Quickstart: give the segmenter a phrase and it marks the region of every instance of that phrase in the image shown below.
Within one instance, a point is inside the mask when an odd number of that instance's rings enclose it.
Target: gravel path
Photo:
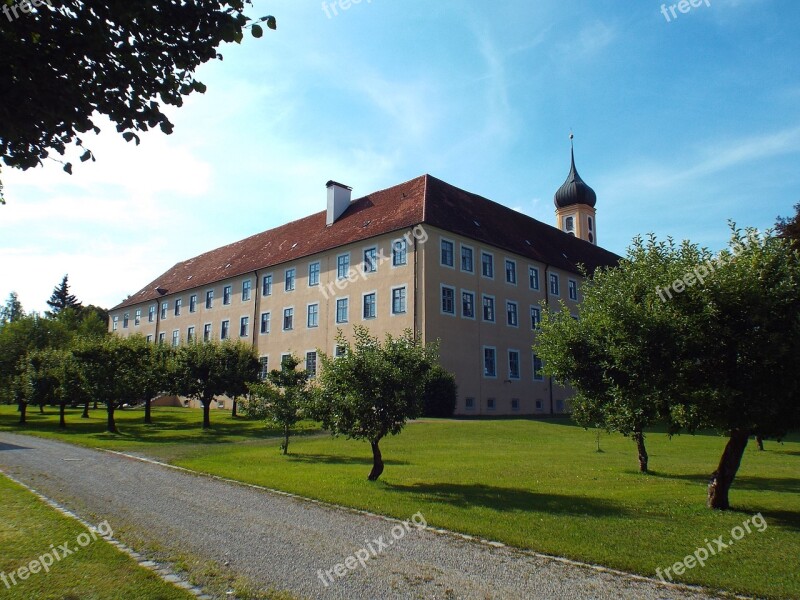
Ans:
[[[135,527],[144,538],[173,548],[177,541],[182,551],[222,563],[258,583],[291,591],[305,598],[336,599],[551,599],[707,599],[713,596],[658,584],[648,580],[579,565],[417,528],[412,523],[405,529],[399,522],[184,472],[111,453],[95,451],[45,439],[0,433],[0,469],[93,522],[106,519],[116,532],[115,522]],[[353,557],[358,553],[367,567],[363,569]]]

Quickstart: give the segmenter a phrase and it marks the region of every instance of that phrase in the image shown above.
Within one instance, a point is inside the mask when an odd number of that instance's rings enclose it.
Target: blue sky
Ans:
[[[106,122],[99,137],[87,140],[98,161],[77,166],[71,178],[54,162],[24,173],[2,170],[8,206],[0,207],[0,297],[16,289],[26,310],[43,310],[53,286],[69,272],[73,292],[84,302],[111,307],[181,260],[325,208],[325,182],[332,178],[352,186],[357,197],[427,173],[553,224],[553,194],[569,173],[569,129],[574,129],[578,170],[597,193],[599,244],[623,254],[634,235],[653,232],[719,249],[728,241],[728,219],[764,230],[800,200],[800,4],[793,0],[711,0],[673,18],[658,0],[513,0],[495,3],[471,1],[370,0],[325,11],[321,1],[257,0],[250,15],[275,14],[279,31],[222,48],[224,61],[205,64],[197,74],[209,89],[172,113],[175,134],[146,133],[139,148],[124,142]]]

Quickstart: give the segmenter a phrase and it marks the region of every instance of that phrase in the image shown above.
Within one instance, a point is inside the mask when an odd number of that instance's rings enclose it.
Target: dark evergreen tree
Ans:
[[[797,250],[800,250],[800,203],[798,203],[794,206],[796,213],[793,218],[783,218],[779,217],[776,223],[776,230],[779,237],[790,240],[792,247]]]
[[[46,302],[53,310],[46,312],[48,316],[52,317],[59,314],[65,309],[70,308],[79,310],[82,306],[75,296],[69,293],[68,275],[64,274],[61,284],[55,287],[50,299]]]

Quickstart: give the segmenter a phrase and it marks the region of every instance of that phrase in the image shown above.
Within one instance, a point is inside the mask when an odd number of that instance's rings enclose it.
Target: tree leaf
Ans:
[[[71,175],[72,175],[72,164],[70,163],[66,163],[63,168],[64,171]]]
[[[253,25],[252,28],[252,33],[253,37],[257,38],[261,38],[263,35],[263,29],[261,26],[257,25]]]

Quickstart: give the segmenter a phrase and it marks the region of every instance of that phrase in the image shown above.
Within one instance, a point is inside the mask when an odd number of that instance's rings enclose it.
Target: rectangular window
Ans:
[[[396,288],[392,290],[392,314],[402,314],[406,313],[406,287]]]
[[[210,324],[205,324],[204,326],[203,337],[203,342],[207,342],[211,340],[212,330],[212,325]]]
[[[266,297],[272,295],[272,291],[273,275],[269,274],[264,276],[262,280],[262,296]]]
[[[182,300],[183,299],[179,298],[175,300],[174,305],[174,316],[178,317],[179,316],[181,315],[182,305]]]
[[[364,251],[364,261],[363,268],[364,272],[369,273],[376,272],[378,264],[377,249],[375,248],[369,248]]]
[[[573,280],[568,280],[568,287],[569,299],[574,301],[578,301],[578,292],[577,281]]]
[[[495,322],[495,309],[494,298],[490,296],[483,296],[483,320],[489,322]]]
[[[446,314],[455,315],[455,289],[447,286],[441,286],[441,307],[442,313]]]
[[[475,298],[474,293],[470,292],[462,291],[462,318],[475,319]]]
[[[284,309],[283,322],[283,330],[288,331],[293,330],[293,315],[295,309],[291,308]]]
[[[112,319],[112,329],[113,331],[117,331],[118,327],[118,323],[119,319],[118,315],[114,315]]]
[[[492,411],[496,410],[496,399],[494,398],[488,398],[487,401],[487,410]]]
[[[242,282],[242,302],[249,301],[251,298],[251,294],[252,280],[246,280]]]
[[[472,273],[474,269],[473,256],[473,249],[469,247],[461,245],[461,271]]]
[[[349,298],[344,298],[342,299],[337,299],[336,308],[336,322],[341,324],[342,323],[348,323],[348,318]]]
[[[517,279],[516,262],[506,258],[505,263],[506,282],[510,284],[517,285]]]
[[[493,256],[489,253],[483,252],[481,255],[482,271],[482,275],[487,278],[493,279],[494,277]]]
[[[221,324],[221,340],[225,340],[229,338],[230,320],[223,320]]]
[[[295,291],[296,279],[296,268],[290,268],[285,271],[285,292]]]
[[[165,320],[167,317],[167,315],[169,307],[169,303],[167,302],[163,302],[161,308],[161,320]]]
[[[310,378],[315,378],[317,374],[317,354],[314,350],[306,353],[306,370]]]
[[[371,293],[363,295],[363,319],[372,319],[376,318],[377,306],[377,298],[376,293]]]
[[[166,338],[166,334],[165,332],[161,332],[160,334],[159,332],[159,345],[163,345],[165,342]]]
[[[262,381],[266,380],[269,373],[269,364],[268,357],[264,356],[259,358],[259,372],[258,379]]]
[[[153,321],[154,323],[157,308],[154,304],[149,307],[148,314],[148,322],[152,323]]]
[[[315,286],[319,285],[320,281],[320,262],[314,262],[309,265],[308,286]]]
[[[240,322],[240,337],[249,337],[249,317],[245,316],[246,317],[241,317]]]
[[[554,273],[550,273],[550,293],[554,296],[560,296],[559,276]]]
[[[543,363],[541,359],[535,354],[533,356],[533,379],[537,381],[544,381],[543,367]]]
[[[529,283],[530,289],[538,291],[540,289],[539,278],[539,269],[535,267],[529,267]]]
[[[347,278],[349,273],[350,265],[350,258],[349,254],[345,254],[337,257],[337,279],[341,280]]]
[[[192,326],[187,328],[187,342],[192,344],[195,340],[195,328],[196,327]]]
[[[469,397],[465,398],[465,409],[468,410],[474,410],[475,404],[475,398],[473,397]]]
[[[393,266],[397,267],[398,266],[407,265],[407,242],[405,239],[395,240],[392,245],[393,261]]]
[[[266,312],[261,314],[261,318],[260,333],[263,334],[270,334],[270,328],[271,314],[270,312]]]
[[[136,309],[134,319],[134,324],[135,326],[139,326],[141,322],[142,309]]]
[[[532,330],[538,329],[541,322],[541,311],[540,307],[536,306],[531,306],[530,308],[531,326]]]
[[[195,294],[190,296],[189,311],[191,313],[195,313],[197,309],[197,304],[198,296]]]
[[[454,242],[447,240],[441,240],[441,265],[449,267],[454,267]]]
[[[179,330],[174,330],[172,336],[172,345],[173,347],[177,347],[179,345],[180,341],[180,334]]]
[[[123,328],[128,328],[129,326],[129,313],[124,313],[123,318]]]
[[[152,344],[153,340],[153,335],[147,335],[146,337],[146,341],[148,344]]]
[[[518,327],[518,307],[516,302],[507,301],[507,325],[513,327]]]
[[[230,286],[224,286],[223,291],[223,305],[230,305],[231,303],[232,291],[232,286],[228,285]]]
[[[520,407],[520,403],[519,399],[515,398],[513,398],[511,402],[512,411],[517,412],[518,412]]]
[[[520,355],[519,351],[513,350],[508,350],[509,372],[509,379],[514,380],[520,379]]]
[[[484,347],[484,376],[491,378],[496,377],[496,349],[489,347]]]
[[[213,290],[210,290],[206,292],[206,296],[205,305],[206,309],[212,309],[213,307],[213,302],[214,294]]]
[[[312,304],[307,306],[307,328],[314,328],[318,327],[319,323],[319,304]]]
[[[337,344],[334,348],[334,357],[336,358],[340,358],[346,356],[347,352],[347,348],[345,346],[341,346]]]

